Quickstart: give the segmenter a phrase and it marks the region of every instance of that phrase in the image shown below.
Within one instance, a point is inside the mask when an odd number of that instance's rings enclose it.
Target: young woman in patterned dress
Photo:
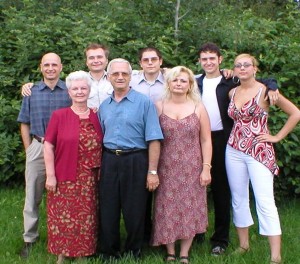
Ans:
[[[233,217],[234,224],[236,227],[239,239],[239,247],[235,253],[244,253],[249,251],[249,228],[253,223],[249,203],[249,181],[251,181],[252,188],[254,193],[259,224],[259,233],[268,237],[271,251],[271,263],[281,263],[281,228],[277,209],[274,201],[273,184],[273,177],[279,173],[279,169],[276,163],[275,155],[272,143],[276,143],[283,139],[296,126],[300,119],[300,112],[298,108],[283,96],[279,93],[279,99],[276,104],[279,107],[288,115],[287,121],[279,132],[275,135],[270,134],[267,123],[269,106],[269,102],[264,100],[266,92],[266,87],[255,80],[255,76],[258,69],[258,64],[256,59],[252,56],[248,54],[242,54],[236,57],[234,67],[234,75],[240,79],[240,86],[230,91],[229,95],[231,99],[228,110],[228,114],[234,121],[234,125],[227,145],[226,154],[226,165],[232,197]]]

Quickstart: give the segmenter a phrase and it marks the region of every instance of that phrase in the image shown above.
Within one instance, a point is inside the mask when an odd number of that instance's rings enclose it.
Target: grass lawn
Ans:
[[[41,215],[40,224],[40,238],[37,244],[33,249],[31,254],[28,260],[22,260],[18,255],[22,245],[23,220],[22,213],[24,201],[24,188],[21,187],[9,188],[2,186],[0,192],[0,214],[1,218],[0,225],[0,264],[29,263],[55,263],[56,258],[47,252],[46,243],[46,226],[45,205],[44,201],[40,208]],[[237,238],[234,228],[231,229],[231,244],[226,255],[221,257],[212,257],[209,253],[210,248],[209,239],[212,229],[213,224],[212,220],[213,212],[211,209],[209,213],[210,223],[211,223],[204,243],[200,245],[194,243],[190,254],[190,263],[219,264],[269,264],[269,248],[267,239],[259,235],[257,223],[251,228],[251,243],[251,251],[243,256],[234,256],[229,254],[237,247]],[[288,264],[300,264],[300,200],[286,200],[277,204],[280,214],[283,233],[283,244],[282,255],[283,263]],[[143,254],[142,263],[164,263],[163,258],[165,253],[163,248],[149,248],[144,249]],[[98,258],[91,258],[79,263],[102,263]],[[117,263],[137,263],[131,259],[122,259]],[[68,261],[65,263],[72,263],[72,261]]]

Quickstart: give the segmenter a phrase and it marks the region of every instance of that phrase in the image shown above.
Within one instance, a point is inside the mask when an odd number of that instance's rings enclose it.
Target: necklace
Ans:
[[[79,115],[83,115],[89,112],[90,109],[88,108],[83,112],[78,111],[74,110],[72,106],[71,107],[72,111],[77,114]]]

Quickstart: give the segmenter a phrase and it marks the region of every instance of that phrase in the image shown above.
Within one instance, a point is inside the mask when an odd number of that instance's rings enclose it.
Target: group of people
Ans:
[[[180,241],[179,262],[189,264],[189,251],[193,240],[204,241],[208,223],[206,187],[211,184],[214,209],[214,230],[211,240],[211,254],[215,256],[224,255],[229,244],[229,234],[231,203],[233,210],[233,221],[239,237],[239,246],[235,252],[242,255],[250,250],[248,228],[253,224],[249,204],[249,184],[250,180],[254,192],[261,234],[269,238],[271,253],[271,263],[281,263],[281,229],[273,192],[273,177],[279,173],[272,144],[282,140],[300,121],[300,110],[280,94],[274,79],[257,81],[258,62],[250,54],[242,54],[235,58],[233,76],[226,76],[220,69],[222,58],[219,48],[214,43],[205,43],[199,50],[199,62],[205,73],[195,76],[187,67],[179,66],[165,70],[160,69],[163,61],[160,51],[153,47],[142,48],[139,53],[140,71],[133,71],[129,62],[121,57],[108,62],[109,50],[104,45],[90,44],[85,50],[88,72],[78,71],[69,74],[65,83],[59,79],[62,66],[60,57],[54,53],[44,54],[40,64],[43,80],[36,84],[25,85],[22,92],[24,96],[18,120],[21,124],[21,133],[26,153],[26,193],[24,211],[24,244],[20,255],[26,259],[38,237],[39,206],[45,186],[47,190],[47,211],[48,251],[57,255],[57,263],[62,263],[66,257],[79,258],[100,253],[103,260],[120,259],[124,254],[140,259],[144,240],[154,246],[164,245],[166,249],[166,262],[176,261],[175,242]],[[267,125],[268,109],[270,104],[276,104],[289,116],[286,123],[276,135],[270,135]],[[123,250],[121,249],[120,228],[121,215],[124,221],[127,236]],[[155,196],[152,202],[151,193]]]

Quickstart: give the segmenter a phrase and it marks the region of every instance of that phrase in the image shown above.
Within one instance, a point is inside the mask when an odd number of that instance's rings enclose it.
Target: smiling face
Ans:
[[[99,49],[90,49],[86,51],[86,64],[89,69],[92,73],[95,72],[95,73],[102,72],[104,71],[108,63],[108,60],[105,54],[105,51],[101,48],[97,48]]]
[[[68,90],[69,95],[72,100],[73,103],[82,103],[87,102],[88,97],[90,92],[90,88],[87,82],[87,80],[83,79],[77,79],[79,80],[75,80],[71,81],[71,84],[69,89]]]
[[[205,71],[206,75],[210,76],[211,74],[212,78],[214,76],[218,76],[220,75],[220,71],[219,66],[221,63],[223,58],[221,57],[223,56],[218,56],[216,53],[212,52],[201,52],[198,60],[201,65],[202,69]]]
[[[141,59],[140,60],[140,65],[146,74],[157,74],[160,70],[160,68],[162,64],[162,59],[160,58],[159,57],[155,51],[145,51],[142,55]]]
[[[57,54],[53,53],[49,53],[44,55],[41,61],[40,67],[41,73],[42,71],[43,77],[45,82],[50,81],[57,81],[59,78],[60,74],[62,70],[62,66],[60,57]]]
[[[129,90],[129,84],[131,77],[131,71],[127,62],[113,62],[110,67],[108,74],[109,81],[110,81],[115,91],[119,92],[123,92]]]

